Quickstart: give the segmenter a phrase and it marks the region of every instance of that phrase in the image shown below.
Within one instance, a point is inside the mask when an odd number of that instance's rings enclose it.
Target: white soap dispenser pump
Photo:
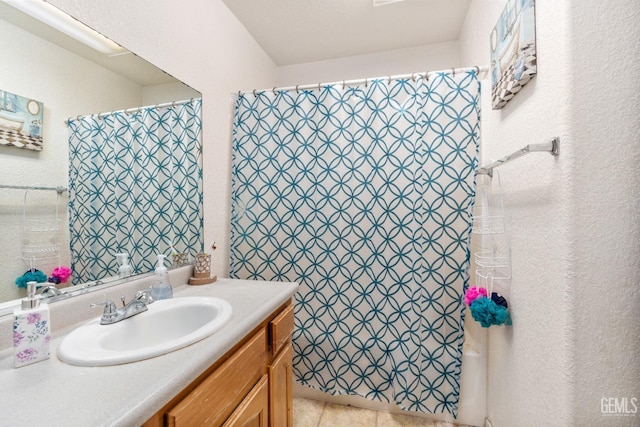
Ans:
[[[168,271],[164,264],[165,256],[164,254],[158,254],[157,267],[156,265],[154,282],[151,289],[151,295],[154,300],[168,299],[173,297],[173,292],[172,287],[169,281]]]
[[[117,261],[119,264],[118,274],[119,278],[125,278],[131,276],[132,272],[132,267],[129,263],[128,257],[130,255],[126,252],[116,254]]]

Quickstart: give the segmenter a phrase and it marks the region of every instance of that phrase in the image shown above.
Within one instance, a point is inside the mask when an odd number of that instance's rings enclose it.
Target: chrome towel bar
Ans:
[[[477,173],[489,175],[491,178],[493,175],[493,169],[502,165],[532,152],[547,152],[554,156],[559,156],[559,137],[554,137],[550,142],[537,144],[529,144],[515,152],[489,164],[479,168]]]

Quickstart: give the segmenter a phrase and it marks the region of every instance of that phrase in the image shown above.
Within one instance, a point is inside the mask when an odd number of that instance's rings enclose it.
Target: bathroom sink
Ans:
[[[190,345],[209,336],[220,329],[231,318],[232,306],[222,299],[210,297],[178,297],[172,299],[160,300],[148,305],[148,310],[129,318],[110,325],[100,325],[100,317],[90,321],[74,330],[62,340],[57,352],[59,359],[71,365],[86,366],[108,366],[138,361],[165,354]]]

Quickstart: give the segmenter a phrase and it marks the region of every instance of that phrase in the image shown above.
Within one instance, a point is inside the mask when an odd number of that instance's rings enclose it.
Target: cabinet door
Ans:
[[[269,367],[270,383],[270,427],[293,427],[292,398],[292,356],[293,354],[291,341],[282,350]]]
[[[166,419],[169,427],[214,426],[219,426],[226,420],[259,380],[267,371],[267,362],[268,358],[266,332],[264,328],[258,332],[241,348],[167,413]]]
[[[230,417],[223,425],[223,427],[267,427],[269,409],[268,394],[268,376],[264,375]]]

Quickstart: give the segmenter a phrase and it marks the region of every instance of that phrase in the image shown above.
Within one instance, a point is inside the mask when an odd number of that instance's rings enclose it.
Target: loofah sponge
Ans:
[[[480,297],[487,297],[488,294],[486,289],[485,288],[472,286],[468,288],[465,294],[465,302],[467,305],[471,305],[471,303],[475,300]]]
[[[69,277],[71,276],[72,272],[70,268],[66,267],[58,267],[53,270],[53,271],[51,275],[51,278],[59,279],[57,283],[62,283],[66,282]]]
[[[496,304],[493,300],[485,296],[483,296],[473,300],[470,306],[471,313],[473,318],[480,323],[482,327],[489,327],[492,325],[501,325],[505,324],[510,325],[511,321],[507,308],[501,305]]]
[[[15,283],[18,288],[27,288],[27,283],[33,281],[40,283],[47,282],[47,276],[41,271],[36,269],[32,271],[30,270],[21,276],[16,279]]]

